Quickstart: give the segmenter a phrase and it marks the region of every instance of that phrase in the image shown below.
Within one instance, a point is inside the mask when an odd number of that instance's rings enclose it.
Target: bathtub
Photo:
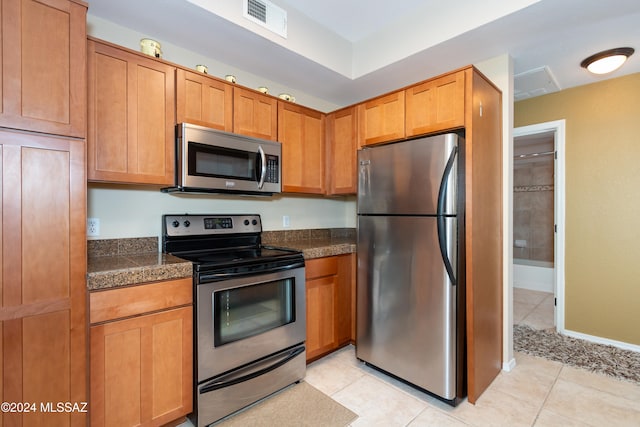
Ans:
[[[553,262],[539,261],[524,259],[520,259],[514,258],[513,263],[513,286],[519,288],[554,293],[554,267]]]

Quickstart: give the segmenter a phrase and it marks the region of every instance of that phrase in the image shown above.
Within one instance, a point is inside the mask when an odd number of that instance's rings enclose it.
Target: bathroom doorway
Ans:
[[[522,127],[514,129],[513,194],[513,263],[514,323],[527,325],[537,329],[551,329],[561,331],[564,327],[564,120]]]

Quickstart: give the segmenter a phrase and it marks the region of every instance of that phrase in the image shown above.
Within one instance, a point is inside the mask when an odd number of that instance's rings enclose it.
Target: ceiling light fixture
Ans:
[[[607,74],[621,67],[627,59],[630,56],[634,53],[634,49],[629,47],[624,47],[622,48],[617,48],[611,49],[597,53],[583,60],[580,65],[592,73],[597,74]]]

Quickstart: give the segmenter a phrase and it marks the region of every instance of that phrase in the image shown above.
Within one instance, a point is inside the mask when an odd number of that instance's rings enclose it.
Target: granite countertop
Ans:
[[[193,268],[190,262],[171,255],[158,252],[158,238],[141,238],[94,240],[88,240],[88,254],[87,287],[89,291],[99,290],[165,280],[192,277]],[[262,235],[262,244],[268,246],[287,248],[302,251],[305,259],[311,259],[352,253],[356,251],[355,229],[321,229],[274,231],[265,231]]]
[[[315,229],[303,230],[269,231],[263,232],[262,237],[262,245],[292,249],[302,251],[305,259],[309,259],[346,254],[356,252],[356,236],[355,229],[345,228],[338,229]]]
[[[158,238],[134,238],[128,239],[93,240],[88,241],[87,289],[91,291],[158,281],[192,277],[193,271],[192,263],[171,255],[158,252]]]

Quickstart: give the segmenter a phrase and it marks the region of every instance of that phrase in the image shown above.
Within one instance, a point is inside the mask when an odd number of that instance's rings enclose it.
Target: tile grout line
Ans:
[[[544,408],[550,395],[558,380],[562,371],[563,368],[564,370],[564,365],[563,363],[560,369],[559,369],[557,374],[555,377],[553,382],[545,396],[539,409],[535,417],[533,422],[532,427],[535,426],[540,414]]]

